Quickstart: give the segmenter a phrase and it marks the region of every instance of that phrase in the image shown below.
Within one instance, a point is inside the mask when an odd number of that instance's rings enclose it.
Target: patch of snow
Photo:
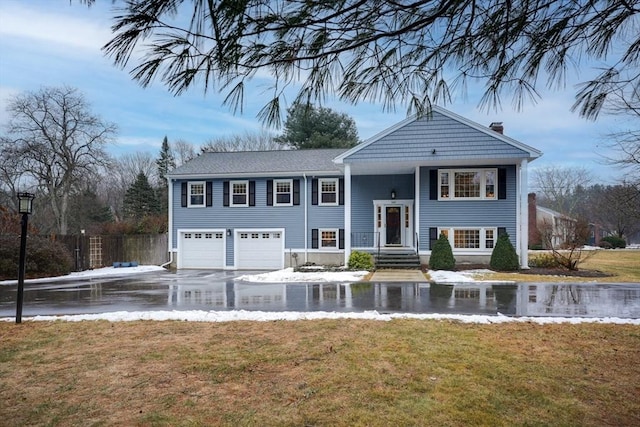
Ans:
[[[293,268],[286,268],[284,269],[265,273],[239,276],[235,280],[240,281],[266,283],[285,283],[292,282],[296,283],[311,282],[335,282],[333,283],[355,282],[359,281],[370,272],[366,271],[332,271],[328,272],[324,271],[295,272]]]
[[[457,283],[476,282],[482,282],[474,278],[475,274],[480,274],[491,273],[491,270],[475,270],[457,271],[435,270],[429,270],[428,273],[432,281],[443,284]]]
[[[162,267],[153,265],[141,265],[134,267],[122,267],[120,268],[108,267],[78,272],[73,272],[67,275],[46,278],[30,279],[26,279],[24,283],[38,283],[56,281],[80,279],[92,278],[110,276],[122,276],[165,270]],[[8,280],[4,281],[0,281],[0,285],[13,285],[17,284],[18,280]]]
[[[399,319],[454,321],[464,323],[489,324],[499,324],[513,322],[543,324],[555,324],[568,323],[572,324],[599,323],[640,325],[640,319],[629,319],[613,317],[597,318],[537,317],[512,317],[501,315],[496,316],[480,315],[438,314],[380,313],[376,311],[367,311],[356,313],[334,312],[270,312],[238,310],[234,311],[181,311],[117,312],[94,314],[49,316],[38,316],[22,319],[26,321],[67,321],[72,322],[105,320],[112,322],[121,322],[145,320],[158,321],[228,322],[233,321],[257,321],[261,322],[330,319],[350,319],[384,321]],[[15,321],[15,318],[2,318],[0,321]]]

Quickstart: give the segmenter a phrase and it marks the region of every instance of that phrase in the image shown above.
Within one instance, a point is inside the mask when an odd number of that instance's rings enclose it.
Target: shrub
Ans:
[[[39,236],[28,236],[27,241],[27,247],[25,265],[26,277],[32,277],[56,276],[68,274],[71,270],[73,262],[72,257],[66,247],[61,244]],[[0,239],[0,277],[15,279],[18,275],[20,241],[20,237],[15,235],[4,235]]]
[[[514,271],[519,269],[519,261],[518,256],[513,246],[510,241],[508,233],[502,233],[499,237],[493,250],[490,261],[490,267],[495,270],[500,271]]]
[[[607,241],[604,241],[604,240],[599,243],[599,247],[603,248],[604,249],[611,249],[613,248],[612,244]]]
[[[353,251],[350,255],[348,263],[348,268],[356,270],[371,270],[374,268],[374,264],[372,255],[368,253],[359,251]]]
[[[529,266],[537,268],[555,268],[559,267],[557,259],[550,253],[543,253],[529,259]]]
[[[603,238],[602,237],[601,241],[610,243],[612,248],[625,248],[626,246],[626,241],[623,239],[619,237],[615,236],[607,236]]]
[[[429,265],[432,270],[451,270],[455,268],[455,259],[453,255],[452,250],[447,237],[442,233],[439,238],[435,243],[432,249]]]

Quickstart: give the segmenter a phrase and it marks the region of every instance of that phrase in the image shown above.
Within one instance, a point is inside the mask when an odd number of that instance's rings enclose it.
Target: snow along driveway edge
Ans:
[[[22,319],[26,321],[67,321],[71,322],[103,320],[113,322],[146,320],[159,321],[227,322],[234,321],[284,321],[334,319],[347,319],[389,321],[396,319],[439,320],[454,321],[464,323],[489,324],[498,324],[512,322],[544,324],[556,324],[567,323],[571,324],[598,323],[640,325],[640,319],[630,319],[613,317],[599,318],[537,317],[511,317],[498,314],[497,316],[479,315],[440,314],[380,313],[376,311],[367,311],[358,313],[348,312],[275,312],[236,310],[234,311],[150,311],[128,312],[124,311],[107,313],[72,315],[48,316],[37,316]],[[0,321],[15,321],[15,318],[1,318]]]

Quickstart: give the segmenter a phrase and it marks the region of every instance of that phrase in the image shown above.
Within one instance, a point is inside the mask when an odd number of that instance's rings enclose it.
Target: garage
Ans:
[[[284,230],[236,230],[236,268],[241,269],[246,269],[275,270],[284,268]]]
[[[224,268],[224,231],[180,231],[179,250],[180,257],[178,261],[178,268],[207,269],[219,269]]]

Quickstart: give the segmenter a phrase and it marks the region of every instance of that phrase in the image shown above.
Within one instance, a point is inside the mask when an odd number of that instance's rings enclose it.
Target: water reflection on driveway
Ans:
[[[516,285],[481,283],[466,283],[450,285],[402,283],[347,283],[257,284],[237,281],[233,278],[247,272],[203,271],[181,271],[177,273],[157,272],[127,277],[30,284],[25,285],[23,314],[27,316],[95,313],[119,311],[187,310],[335,311],[340,312],[360,312],[370,310],[392,313],[428,313],[527,316],[600,317],[640,318],[640,284],[560,284],[526,283]],[[13,317],[15,313],[16,286],[0,286],[0,317]]]

